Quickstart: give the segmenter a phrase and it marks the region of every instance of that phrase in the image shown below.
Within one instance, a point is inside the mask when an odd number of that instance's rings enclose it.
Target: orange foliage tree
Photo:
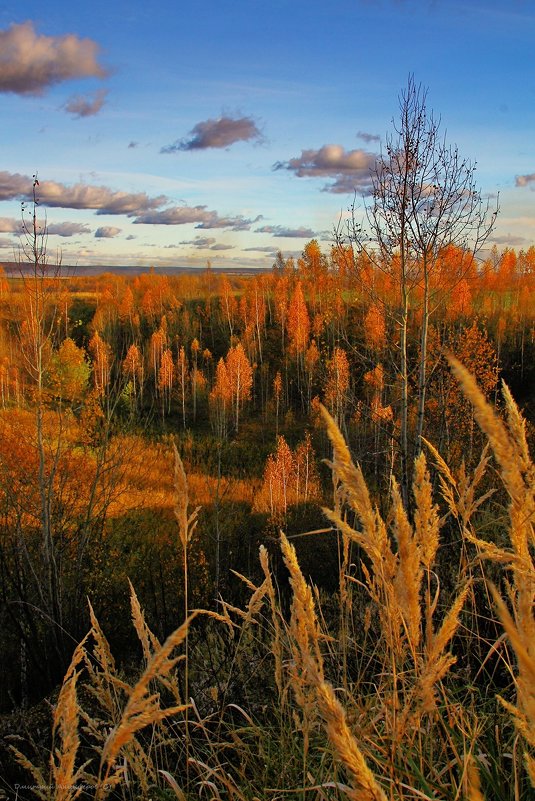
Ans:
[[[167,405],[167,412],[170,413],[172,391],[174,378],[174,366],[172,353],[170,349],[166,348],[162,353],[158,375],[158,386],[162,399],[162,415]]]
[[[212,425],[216,433],[219,438],[225,438],[227,434],[227,429],[228,413],[232,403],[232,390],[226,365],[224,359],[220,357],[216,369],[216,373],[214,386],[210,394],[210,412]]]
[[[315,462],[315,457],[308,433],[304,439],[293,452],[282,435],[277,437],[277,445],[275,453],[269,456],[265,466],[262,486],[255,500],[254,507],[255,511],[268,512],[272,522],[279,524],[283,521],[287,514],[289,506],[319,499],[321,495],[319,479]]]
[[[183,423],[183,427],[186,428],[186,400],[189,372],[188,361],[186,356],[185,347],[180,346],[177,362],[177,376],[179,388]]]
[[[70,402],[81,400],[88,384],[90,369],[85,352],[82,348],[78,348],[72,339],[66,338],[55,353],[51,355],[47,373],[47,385],[50,392],[57,398]]]
[[[302,355],[306,350],[309,340],[311,327],[309,315],[303,292],[302,284],[299,280],[296,285],[288,308],[286,326],[291,349],[296,356]]]
[[[96,330],[89,342],[89,352],[92,358],[93,370],[93,380],[96,391],[101,395],[105,394],[109,387],[112,359],[113,358],[111,346],[104,341]]]
[[[237,345],[229,349],[226,359],[226,367],[234,414],[235,431],[238,433],[240,412],[243,405],[246,401],[250,400],[253,383],[253,370],[240,342]]]
[[[437,331],[433,330],[429,357],[435,362],[428,400],[431,417],[436,421],[432,437],[438,443],[442,442],[446,457],[452,463],[458,463],[463,460],[470,464],[477,456],[478,446],[483,443],[475,423],[471,404],[466,399],[451,373],[443,352],[451,352],[470,372],[476,379],[479,386],[486,396],[490,397],[496,390],[499,375],[497,353],[485,329],[475,320],[471,325],[447,331],[442,341]],[[442,420],[443,428],[438,427]]]
[[[123,361],[122,368],[123,374],[127,380],[132,382],[132,386],[134,398],[138,397],[138,390],[142,395],[143,387],[144,372],[143,365],[143,361],[138,345],[132,344],[129,348]]]
[[[349,365],[346,351],[342,348],[336,347],[331,357],[327,363],[327,376],[324,393],[325,403],[330,410],[339,427],[343,427],[344,418],[348,400],[349,380],[350,376]]]

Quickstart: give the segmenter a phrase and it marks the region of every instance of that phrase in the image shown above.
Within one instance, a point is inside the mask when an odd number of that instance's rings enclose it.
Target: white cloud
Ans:
[[[216,243],[216,239],[213,237],[197,237],[193,240],[180,241],[180,245],[190,245],[198,249],[205,249],[210,247]]]
[[[95,231],[95,238],[114,238],[120,233],[122,229],[114,226],[106,226],[100,227]]]
[[[518,187],[524,187],[530,184],[535,182],[535,173],[530,174],[515,176],[515,185]]]
[[[68,222],[47,225],[46,230],[49,235],[57,235],[63,237],[69,237],[81,234],[90,233],[90,228],[86,225],[78,223]]]
[[[249,230],[251,225],[261,218],[247,219],[240,215],[233,217],[220,217],[217,211],[209,210],[205,205],[192,206],[172,206],[166,209],[148,212],[140,215],[133,222],[139,224],[179,225],[197,223],[194,228],[201,229],[226,228],[234,231]]]
[[[90,39],[81,39],[73,33],[60,36],[48,36],[37,34],[30,20],[21,24],[14,24],[6,30],[0,31],[0,92],[11,92],[19,94],[39,95],[51,86],[69,79],[88,77],[104,77],[107,72],[98,62],[98,44]]]
[[[317,150],[309,149],[302,151],[300,157],[295,157],[285,162],[278,162],[273,165],[274,171],[283,169],[292,172],[297,177],[315,177],[334,178],[333,182],[324,186],[324,191],[335,193],[348,193],[356,191],[364,195],[371,194],[371,177],[376,161],[376,156],[362,149],[346,151],[341,145],[333,144],[326,144]]]
[[[17,220],[13,218],[4,218],[0,218],[0,233],[20,233],[22,228],[21,220]]]
[[[73,96],[67,102],[64,107],[67,112],[78,118],[82,118],[96,115],[102,108],[105,102],[107,90],[101,89],[94,93],[93,97]]]
[[[265,226],[255,229],[255,232],[260,233],[267,233],[271,234],[275,237],[290,238],[301,238],[312,239],[316,236],[315,232],[308,228],[301,227],[297,228],[290,228],[279,225],[274,226]]]
[[[191,131],[189,139],[179,140],[161,149],[162,153],[173,153],[179,151],[187,151],[214,148],[226,148],[239,141],[261,140],[262,135],[253,119],[249,117],[234,118],[223,116],[217,119],[210,119],[197,123]]]
[[[115,191],[103,186],[96,186],[80,183],[71,186],[52,181],[41,181],[37,190],[38,198],[41,205],[52,207],[78,209],[89,209],[96,210],[97,214],[123,214],[129,216],[135,216],[160,207],[169,201],[164,195],[151,198],[144,193],[130,193]],[[6,171],[0,171],[0,200],[31,200],[33,178],[17,173],[13,174]]]

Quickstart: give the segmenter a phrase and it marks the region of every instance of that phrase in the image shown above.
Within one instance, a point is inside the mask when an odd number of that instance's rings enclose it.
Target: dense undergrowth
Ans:
[[[191,506],[190,488],[177,451],[174,466],[174,534],[169,556],[182,574],[183,623],[162,642],[151,630],[132,584],[130,590],[130,614],[143,664],[138,668],[134,649],[129,660],[116,664],[106,637],[114,621],[102,625],[90,606],[91,628],[76,649],[52,708],[52,739],[42,746],[11,736],[12,757],[20,766],[16,798],[38,797],[57,800],[119,798],[324,799],[517,801],[530,798],[535,788],[535,675],[534,564],[535,476],[526,441],[525,424],[508,390],[504,390],[504,418],[493,410],[468,372],[455,360],[451,364],[488,443],[472,469],[451,469],[430,442],[415,462],[410,515],[405,511],[396,481],[378,507],[334,420],[322,411],[332,450],[333,503],[325,512],[323,531],[289,539],[282,531],[260,548],[258,567],[248,576],[234,574],[245,594],[241,606],[221,596],[215,610],[197,610],[188,593],[195,537],[202,525],[202,513]],[[335,592],[320,591],[305,578],[295,548],[308,538],[327,545],[336,574]]]

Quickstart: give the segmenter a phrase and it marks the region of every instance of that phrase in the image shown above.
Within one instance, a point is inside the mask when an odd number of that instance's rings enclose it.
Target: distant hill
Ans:
[[[61,264],[61,273],[67,277],[74,275],[79,277],[100,275],[104,273],[110,273],[131,276],[142,274],[152,271],[156,274],[161,275],[197,274],[205,271],[207,267],[195,267],[177,266],[155,267],[118,265],[100,265],[76,266]],[[245,275],[256,274],[263,272],[269,272],[269,268],[259,268],[247,267],[241,268],[211,267],[212,273],[219,273]],[[21,264],[11,261],[1,261],[0,265],[8,276],[17,277],[21,272],[26,273],[30,272],[33,268],[31,264]],[[51,268],[55,267],[51,263]]]

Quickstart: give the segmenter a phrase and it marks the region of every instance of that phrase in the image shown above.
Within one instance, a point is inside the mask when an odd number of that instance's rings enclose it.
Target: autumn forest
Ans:
[[[244,275],[207,268],[197,273],[80,276],[51,258],[37,200],[25,208],[21,269],[0,276],[0,769],[7,797],[55,799],[154,798],[448,799],[527,800],[535,777],[535,625],[533,616],[534,472],[530,459],[535,419],[535,248],[498,250],[486,241],[495,212],[474,191],[470,168],[442,146],[409,92],[397,147],[387,148],[364,231],[353,212],[325,249],[312,239],[297,259],[279,254],[270,271]],[[420,152],[434,159],[411,162],[405,134],[412,121]],[[412,202],[398,201],[406,187],[409,174]],[[430,190],[429,174],[442,169]]]

